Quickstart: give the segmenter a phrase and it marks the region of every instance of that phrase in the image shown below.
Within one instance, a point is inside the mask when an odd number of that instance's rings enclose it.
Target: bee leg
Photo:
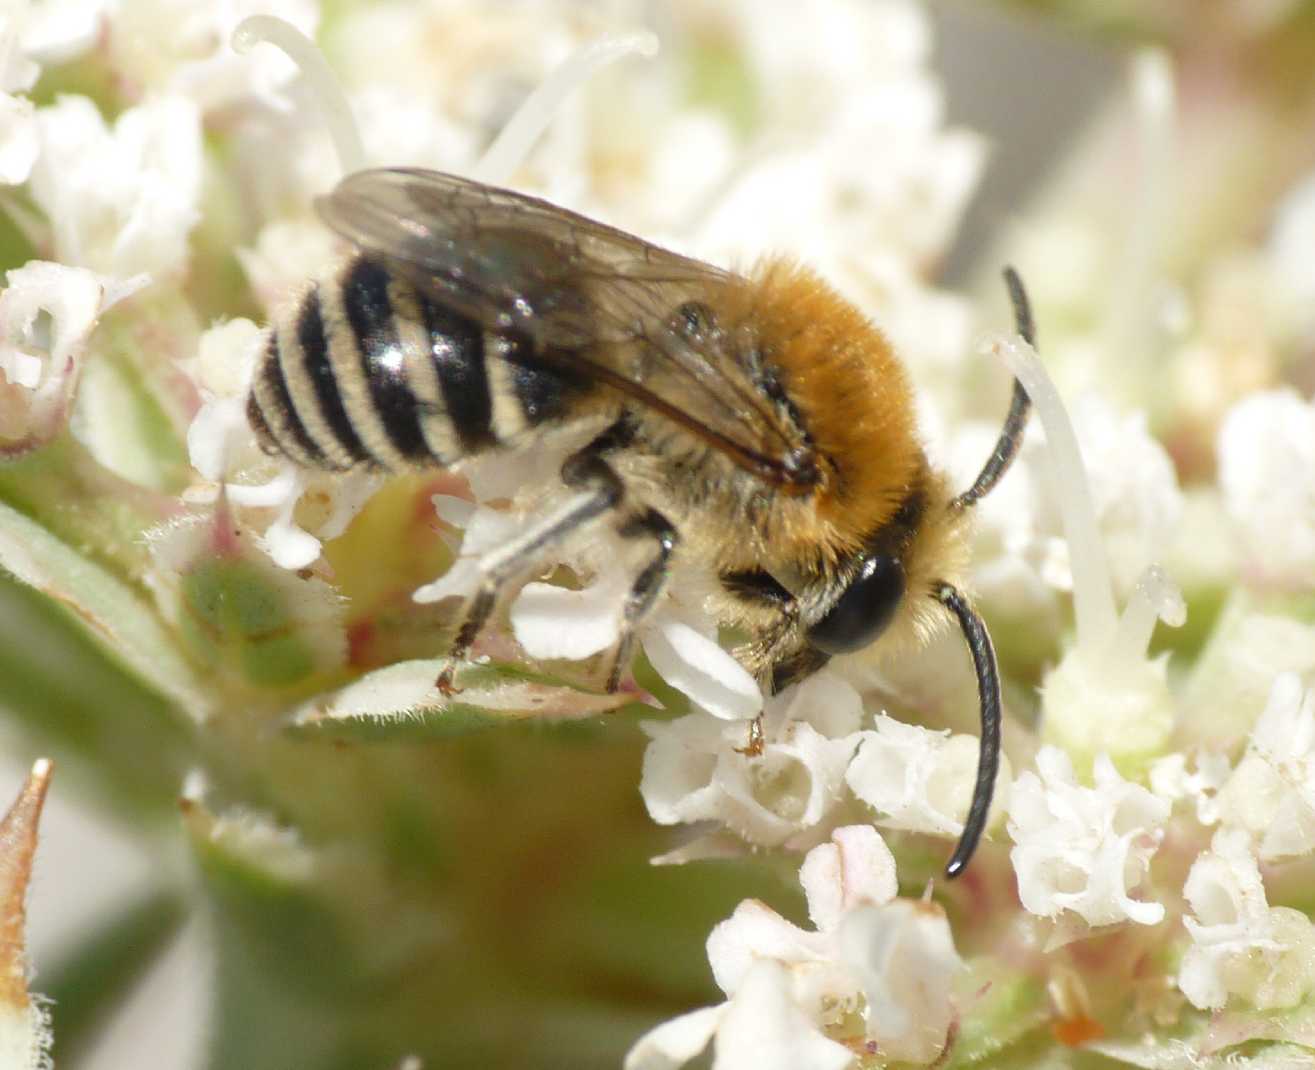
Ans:
[[[776,694],[819,669],[829,661],[829,656],[799,641],[799,603],[795,596],[767,572],[759,570],[723,572],[719,578],[724,590],[739,603],[743,617],[756,623],[754,629],[762,638],[736,652],[741,661],[756,674],[769,694]],[[748,748],[753,749],[756,743],[751,739]]]
[[[619,477],[601,456],[590,446],[568,458],[561,470],[562,480],[567,486],[580,492],[515,539],[490,551],[479,560],[477,569],[481,576],[480,586],[467,603],[458,632],[448,653],[448,662],[436,681],[436,687],[447,698],[460,691],[452,685],[457,665],[463,661],[495,608],[499,591],[505,583],[532,568],[544,554],[577,532],[582,526],[617,507],[624,495],[624,487]]]
[[[615,650],[613,665],[607,680],[606,689],[610,694],[619,688],[621,676],[630,663],[634,642],[635,629],[647,615],[665,586],[669,560],[679,540],[678,532],[667,519],[655,510],[649,509],[643,513],[629,517],[619,528],[619,534],[626,538],[652,537],[657,547],[655,555],[636,577],[625,603],[621,634]]]
[[[803,679],[825,666],[830,661],[831,656],[806,645],[790,653],[770,666],[770,688],[772,694],[778,694],[790,685]]]
[[[733,748],[736,753],[752,758],[761,756],[765,747],[765,741],[762,724],[763,717],[761,713],[749,723],[748,736],[745,746]]]

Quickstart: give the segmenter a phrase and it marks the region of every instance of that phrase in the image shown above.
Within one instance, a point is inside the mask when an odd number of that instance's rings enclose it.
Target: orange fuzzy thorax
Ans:
[[[741,322],[750,321],[767,360],[779,370],[784,387],[822,459],[822,482],[810,499],[818,529],[802,536],[821,539],[835,555],[853,552],[890,519],[925,470],[926,461],[915,431],[912,390],[906,373],[884,336],[862,313],[811,272],[789,260],[767,260],[752,273]]]

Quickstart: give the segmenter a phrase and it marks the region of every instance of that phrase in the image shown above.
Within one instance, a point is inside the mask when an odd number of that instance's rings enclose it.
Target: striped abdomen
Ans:
[[[336,274],[313,284],[302,300],[273,326],[248,399],[248,418],[263,447],[306,466],[343,470],[359,465],[390,469],[451,464],[478,451],[522,440],[540,424],[568,417],[573,403],[590,390],[588,379],[537,360],[531,340],[521,333],[489,331],[464,314],[425,297],[381,263],[363,255],[346,262]]]

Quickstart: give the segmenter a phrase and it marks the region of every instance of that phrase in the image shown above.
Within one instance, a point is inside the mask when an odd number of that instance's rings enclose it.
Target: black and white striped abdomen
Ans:
[[[543,423],[568,417],[573,403],[590,390],[589,379],[535,359],[532,341],[521,333],[489,331],[464,314],[424,296],[380,262],[362,254],[346,262],[335,274],[315,282],[301,300],[274,323],[253,381],[246,411],[263,448],[308,467],[343,470],[361,465],[392,470],[447,465],[492,446],[514,444]]]

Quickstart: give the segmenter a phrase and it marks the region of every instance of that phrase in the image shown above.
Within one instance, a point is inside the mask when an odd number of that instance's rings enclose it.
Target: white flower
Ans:
[[[1088,394],[1078,398],[1073,408],[1074,423],[1091,483],[1092,493],[1116,591],[1129,593],[1149,563],[1159,559],[1174,534],[1183,506],[1174,466],[1165,448],[1149,433],[1144,411],[1120,412],[1098,395]],[[1063,586],[1072,586],[1070,573],[1060,579]]]
[[[11,4],[9,10],[0,14],[0,184],[16,185],[26,181],[38,153],[38,133],[34,106],[28,98],[11,94],[30,91],[39,74],[39,67],[25,54],[21,34],[27,11],[20,5]]]
[[[1281,316],[1290,322],[1298,334],[1308,337],[1315,332],[1315,284],[1308,267],[1315,253],[1315,174],[1308,174],[1286,194],[1275,211],[1272,231],[1266,251],[1269,263],[1269,277]]]
[[[146,271],[158,277],[185,267],[188,234],[197,219],[202,174],[200,116],[194,104],[182,96],[155,97],[122,113],[110,130],[89,98],[69,96],[37,112],[41,135],[41,154],[32,173],[30,190],[52,226],[59,259],[121,278]]]
[[[1315,689],[1304,689],[1300,678],[1292,673],[1282,673],[1274,681],[1267,705],[1252,731],[1248,751],[1218,795],[1218,810],[1224,822],[1242,827],[1258,837],[1260,858],[1269,860],[1306,854],[1315,849]]]
[[[26,5],[11,2],[6,11],[0,13],[0,93],[28,92],[35,83],[40,73],[39,67],[26,53],[22,36],[27,14]]]
[[[1217,446],[1220,484],[1226,508],[1243,555],[1245,571],[1256,581],[1295,589],[1310,589],[1315,583],[1315,406],[1287,388],[1250,395],[1230,408],[1219,433]]]
[[[620,635],[625,602],[633,583],[632,574],[616,560],[600,571],[589,585],[577,590],[541,583],[532,583],[523,588],[511,608],[510,619],[516,639],[531,657],[543,659],[560,658],[579,661],[614,646]]]
[[[237,255],[253,293],[266,309],[272,310],[288,299],[310,278],[325,270],[326,266],[332,264],[337,253],[337,244],[332,232],[318,220],[304,219],[277,219],[261,228],[254,247],[237,249]]]
[[[879,1051],[890,1059],[921,1064],[932,1063],[941,1057],[950,1039],[956,1012],[951,996],[951,983],[965,965],[955,949],[947,917],[939,906],[926,900],[898,899],[883,906],[861,909],[847,917],[838,934],[843,956],[857,975],[865,997],[868,1038],[875,1042]]]
[[[670,685],[688,695],[706,712],[722,720],[744,721],[757,715],[763,706],[763,696],[754,678],[716,643],[716,625],[689,609],[675,607],[670,599],[640,627],[640,640],[652,666]]]
[[[1117,593],[1127,595],[1149,563],[1162,558],[1175,534],[1185,504],[1170,457],[1149,432],[1142,411],[1120,413],[1096,393],[1080,396],[1070,413],[1089,481],[1096,522]],[[1073,573],[1062,518],[1062,499],[1050,473],[1046,441],[1039,422],[1030,423],[1018,460],[997,487],[976,505],[973,576],[981,595],[1014,613],[1034,615],[1043,621],[1056,620],[1056,592],[1073,590]],[[974,478],[999,433],[998,425],[972,422],[959,426],[940,450],[958,485],[966,485]]]
[[[745,53],[767,99],[763,110],[775,123],[788,124],[806,132],[832,120],[837,111],[852,103],[856,91],[886,102],[897,121],[910,84],[937,89],[927,64],[932,52],[931,21],[919,4],[904,0],[871,3],[866,0],[826,0],[815,5],[810,18],[791,25],[791,33],[781,34],[779,19],[792,16],[796,8],[787,0],[737,0],[721,6],[724,18],[733,19]]]
[[[763,747],[759,755],[744,754],[749,737],[743,722],[727,722],[699,713],[668,722],[645,722],[641,725],[651,741],[645,755],[640,789],[652,818],[662,824],[717,821],[753,844],[776,845],[807,838],[831,814],[844,795],[844,773],[858,740],[856,732],[862,712],[859,697],[848,684],[830,672],[821,672],[768,702],[762,716]]]
[[[1018,877],[1020,898],[1027,911],[1050,918],[1069,911],[1081,916],[1090,926],[1106,925],[1128,920],[1143,924],[1156,924],[1164,918],[1164,907],[1158,903],[1132,899],[1129,891],[1147,874],[1150,858],[1160,845],[1170,803],[1123,779],[1105,754],[1095,760],[1095,788],[1082,787],[1076,782],[1069,759],[1060,749],[1046,745],[1036,757],[1040,777],[1030,771],[1022,773],[1013,786],[1008,829],[1016,844],[1010,854]]]
[[[974,506],[972,584],[980,599],[1031,619],[1052,632],[1059,627],[1059,602],[1055,588],[1042,577],[1055,574],[1049,560],[1054,544],[1049,537],[1040,537],[1042,518],[1051,516],[1042,501],[1039,485],[1039,458],[1044,445],[1038,423],[1028,423],[1020,456],[993,490]],[[935,409],[926,404],[921,411],[922,426],[928,429],[933,453],[943,464],[955,486],[969,486],[999,438],[999,422],[965,421],[946,433],[942,441],[942,420]]]
[[[187,439],[190,463],[206,480],[221,481],[230,469],[230,455],[243,446],[254,447],[254,440],[246,418],[246,393],[265,334],[250,320],[236,319],[212,327],[202,335],[197,356],[188,368],[202,397],[202,404],[188,429]]]
[[[1246,611],[1244,604],[1226,610],[1203,654],[1199,657],[1182,692],[1181,707],[1192,711],[1192,716],[1180,726],[1190,738],[1221,750],[1230,747],[1250,733],[1266,706],[1276,677],[1290,671],[1311,680],[1315,671],[1315,627],[1290,616]]]
[[[1072,407],[1072,418],[1090,483],[1097,518],[1116,591],[1127,594],[1149,563],[1161,557],[1174,533],[1183,505],[1173,465],[1163,446],[1148,433],[1145,414],[1139,411],[1120,413],[1098,395],[1089,393],[1079,397]],[[1045,488],[1040,537],[1046,542],[1042,578],[1060,590],[1071,589],[1073,581],[1054,489]]]
[[[858,751],[844,778],[856,796],[879,812],[878,823],[886,827],[946,836],[959,836],[971,800],[978,760],[979,740],[966,734],[952,735],[901,723],[882,713],[876,717],[875,730],[862,732]],[[993,815],[1006,808],[1011,778],[1007,758],[1002,756],[993,802]]]
[[[511,606],[510,617],[514,635],[527,653],[536,658],[580,660],[616,646],[620,638],[625,608],[635,577],[646,564],[634,554],[636,540],[619,540],[604,547],[601,535],[588,552],[590,557],[604,559],[591,584],[576,591],[541,583],[527,584]],[[690,697],[707,713],[726,720],[743,720],[754,717],[762,708],[762,693],[753,677],[717,643],[715,623],[693,607],[664,594],[635,631],[652,666],[669,684]]]
[[[186,95],[207,111],[252,96],[277,107],[281,103],[276,92],[295,75],[294,65],[274,48],[258,48],[245,55],[232,48],[233,31],[244,18],[257,13],[282,18],[306,35],[313,37],[319,16],[317,0],[136,0],[120,5],[110,24],[108,39],[109,60],[122,78],[146,91],[158,90]]]
[[[1189,755],[1179,752],[1171,753],[1153,763],[1149,772],[1149,780],[1154,793],[1172,803],[1182,799],[1190,799],[1195,807],[1196,818],[1203,826],[1217,823],[1221,818],[1218,794],[1228,779],[1232,770],[1227,755],[1198,747],[1190,756],[1195,768],[1193,772],[1188,772]]]
[[[930,31],[927,13],[909,2],[872,4],[856,0],[831,0],[816,5],[799,33],[782,35],[773,18],[764,18],[761,2],[732,4],[726,13],[743,45],[772,124],[764,142],[792,131],[798,150],[766,153],[762,162],[740,169],[736,186],[713,217],[709,239],[733,252],[745,234],[760,235],[766,246],[788,248],[806,256],[831,275],[846,274],[845,260],[894,250],[914,269],[942,251],[976,182],[985,146],[974,134],[942,131],[942,94],[929,69]],[[768,211],[753,216],[749,227],[740,226],[771,189],[790,189],[791,212]]]
[[[17,185],[27,180],[39,152],[39,140],[35,109],[29,99],[0,93],[0,185]]]
[[[0,452],[18,452],[44,442],[63,426],[78,376],[86,343],[105,304],[105,286],[91,272],[54,263],[34,261],[6,273],[8,286],[0,295],[0,372],[5,377],[0,386],[0,425],[3,429]]]
[[[298,467],[290,462],[282,462],[275,477],[266,483],[257,485],[224,484],[230,504],[251,509],[272,510],[257,541],[279,567],[293,572],[308,567],[320,557],[323,542],[340,535],[382,483],[382,476],[360,468],[344,474],[316,472]],[[293,518],[302,499],[309,499],[313,487],[317,502],[309,520]]]
[[[854,1062],[852,1050],[828,1038],[791,999],[789,973],[783,966],[767,958],[756,963],[733,998],[720,1006],[699,1009],[664,1023],[645,1035],[629,1050],[623,1070],[673,1070],[699,1055],[715,1036],[717,1048],[712,1070],[828,1070],[844,1070]]]
[[[842,958],[839,931],[851,911],[891,902],[897,891],[895,860],[877,832],[867,825],[836,829],[829,842],[810,850],[799,872],[817,932],[809,932],[793,925],[758,900],[745,901],[708,936],[708,953],[715,979],[729,999],[725,1004],[691,1013],[659,1027],[636,1043],[625,1063],[627,1070],[678,1066],[697,1055],[711,1038],[716,1037],[715,1067],[739,1068],[817,1066],[848,1067],[854,1052],[826,1036],[827,1027],[849,1028],[849,1015],[863,1011],[860,981]]]
[[[830,842],[819,845],[808,852],[798,875],[806,895],[810,917],[820,933],[837,931],[847,912],[868,905],[883,905],[894,899],[899,891],[894,857],[879,834],[867,826],[846,826],[833,831]]]
[[[40,63],[54,64],[67,62],[93,46],[101,30],[109,0],[42,0],[42,2],[28,4],[21,17],[21,47],[24,54]]]
[[[1183,958],[1177,984],[1192,1003],[1202,1009],[1221,1009],[1230,995],[1239,995],[1261,1010],[1295,1006],[1315,983],[1315,928],[1304,914],[1288,908],[1269,908],[1257,863],[1244,830],[1223,828],[1215,834],[1209,851],[1202,852],[1193,864],[1184,887],[1184,896],[1196,917],[1183,917],[1192,941]]]
[[[310,566],[320,555],[323,542],[340,535],[382,482],[380,475],[359,468],[346,474],[301,468],[286,460],[272,461],[258,447],[246,416],[248,387],[267,337],[266,333],[247,319],[236,319],[210,327],[201,337],[196,358],[180,363],[194,383],[203,401],[187,430],[189,461],[206,482],[189,488],[184,497],[193,505],[216,501],[221,482],[229,504],[241,510],[241,516],[260,530],[258,543],[280,567],[293,571]],[[265,482],[225,482],[234,474],[241,479],[256,478]],[[313,498],[313,508],[303,504]]]
[[[729,998],[724,1005],[697,1011],[659,1027],[637,1043],[626,1062],[626,1069],[675,1067],[695,1056],[715,1035],[715,1067],[846,1067],[864,1046],[889,1059],[926,1064],[943,1054],[955,1014],[950,985],[964,965],[955,951],[944,912],[931,903],[896,899],[895,861],[877,832],[869,826],[841,827],[807,855],[799,873],[816,931],[797,928],[759,901],[746,901],[708,937],[708,955],[716,981]]]
[[[461,520],[463,531],[460,553],[446,572],[436,580],[417,589],[413,594],[413,600],[419,603],[438,602],[450,597],[468,597],[476,591],[481,577],[477,564],[483,554],[506,544],[522,533],[530,522],[529,518],[486,507],[473,507],[470,513]],[[437,498],[434,502],[439,518],[451,523],[450,498],[445,495]]]

